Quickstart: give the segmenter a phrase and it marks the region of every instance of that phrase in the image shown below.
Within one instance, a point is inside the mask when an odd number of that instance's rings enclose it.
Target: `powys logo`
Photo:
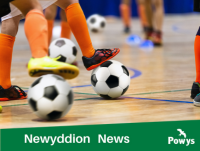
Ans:
[[[180,132],[179,136],[183,135],[184,137],[185,139],[186,137],[186,133],[183,133],[185,132],[180,129],[178,129],[176,130]]]
[[[178,133],[179,131],[179,136],[180,138],[169,137],[168,138],[168,144],[185,145],[187,146],[195,144],[195,139],[188,139],[186,133],[181,129],[177,129]],[[183,138],[180,137],[185,137]]]

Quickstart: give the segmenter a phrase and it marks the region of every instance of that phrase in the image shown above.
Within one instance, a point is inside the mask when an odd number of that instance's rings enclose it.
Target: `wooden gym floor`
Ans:
[[[4,102],[0,102],[0,105],[3,106],[3,111],[0,115],[0,128],[34,127],[51,126],[77,125],[98,124],[123,123],[145,122],[164,121],[193,120],[200,120],[200,108],[193,106],[190,94],[191,85],[195,79],[195,65],[193,47],[194,40],[196,32],[200,24],[200,16],[191,14],[182,16],[169,16],[165,17],[164,26],[164,47],[156,48],[150,52],[143,51],[137,47],[132,47],[126,44],[125,40],[129,36],[122,33],[122,29],[123,25],[119,19],[109,18],[106,30],[101,34],[90,34],[95,48],[107,48],[118,47],[122,50],[119,55],[114,59],[121,62],[129,68],[132,78],[130,88],[124,96],[116,100],[103,100],[95,93],[90,85],[90,77],[91,73],[85,70],[81,61],[81,52],[79,51],[78,61],[80,69],[80,75],[76,79],[69,81],[75,94],[75,102],[70,112],[62,119],[55,121],[44,121],[35,116],[27,104],[27,100],[23,100]],[[31,56],[30,51],[23,29],[23,23],[20,23],[19,32],[16,41],[13,54],[12,73],[12,83],[21,87],[26,91],[35,79],[28,76],[26,68],[26,64]],[[142,36],[139,19],[133,19],[132,24],[132,33]],[[59,25],[58,21],[55,25]]]

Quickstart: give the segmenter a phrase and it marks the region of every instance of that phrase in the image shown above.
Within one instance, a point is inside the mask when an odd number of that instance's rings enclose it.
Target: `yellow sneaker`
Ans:
[[[57,61],[60,58],[51,58],[47,56],[46,56],[42,58],[31,58],[28,64],[28,71],[30,76],[32,77],[36,77],[41,76],[47,74],[56,74],[61,76],[66,79],[72,79],[78,76],[79,72],[79,68],[73,65]]]

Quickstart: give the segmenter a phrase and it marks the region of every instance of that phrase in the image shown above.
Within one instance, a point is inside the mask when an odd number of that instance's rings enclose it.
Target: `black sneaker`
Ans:
[[[9,87],[11,88],[5,89],[1,86],[0,87],[0,101],[5,101],[14,100],[25,99],[27,98],[27,94],[19,87],[14,85],[13,86]]]
[[[198,82],[194,82],[192,86],[191,93],[191,98],[194,99],[197,95],[198,94],[200,93],[200,84]]]
[[[129,28],[128,26],[124,28],[124,33],[129,34],[130,32],[130,26]]]
[[[198,94],[197,94],[193,101],[195,106],[200,107],[200,93]]]
[[[99,49],[95,50],[95,54],[92,56],[94,57],[88,58],[84,56],[82,58],[84,65],[85,66],[87,70],[93,70],[93,69],[98,67],[99,66],[103,63],[109,60],[115,56],[120,52],[120,49],[119,48],[116,48],[112,49]]]

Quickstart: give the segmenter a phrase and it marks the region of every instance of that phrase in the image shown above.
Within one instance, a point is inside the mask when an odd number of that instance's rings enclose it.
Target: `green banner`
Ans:
[[[29,128],[11,129],[4,129],[0,130],[0,151],[12,151],[16,150],[23,151],[42,151],[46,150],[50,151],[69,150],[85,150],[89,151],[108,150],[126,150],[145,151],[149,150],[156,151],[175,151],[179,150],[183,151],[187,150],[199,150],[200,146],[200,134],[199,129],[200,121],[179,121],[177,122],[164,122],[142,123],[119,124],[99,125],[68,126],[58,127]]]

